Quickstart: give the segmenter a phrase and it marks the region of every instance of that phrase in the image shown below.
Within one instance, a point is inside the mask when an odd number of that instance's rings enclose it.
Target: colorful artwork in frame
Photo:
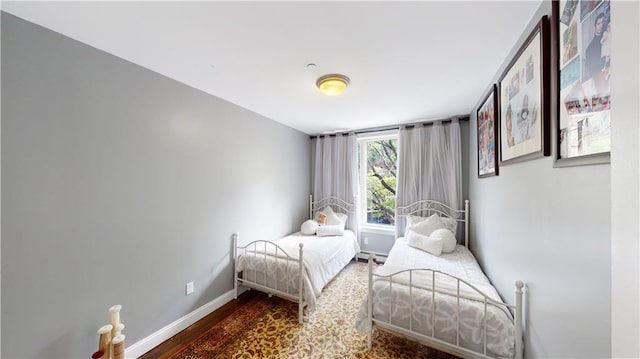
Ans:
[[[497,86],[493,85],[491,90],[482,103],[477,112],[478,158],[478,177],[480,178],[498,175],[499,171],[498,162],[498,150],[497,146],[498,134],[497,111],[498,106],[497,99]]]
[[[535,26],[501,77],[499,85],[500,153],[500,164],[526,160],[550,155],[550,132],[549,128],[550,118],[549,102],[548,98],[550,81],[549,54],[547,47],[548,41],[548,20],[545,15]]]
[[[559,75],[558,87],[558,119],[556,129],[556,167],[604,163],[609,163],[611,143],[610,135],[611,123],[611,85],[609,75],[611,64],[611,25],[609,0],[586,1],[568,0],[568,1],[553,1],[552,16],[553,27],[552,42],[558,53],[557,63]]]

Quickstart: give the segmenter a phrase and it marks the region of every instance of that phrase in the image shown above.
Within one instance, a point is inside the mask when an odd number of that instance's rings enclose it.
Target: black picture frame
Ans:
[[[555,142],[554,167],[561,167],[603,164],[610,163],[611,137],[611,103],[610,99],[611,87],[609,73],[611,65],[610,52],[611,31],[610,0],[585,1],[570,0],[552,2],[551,34],[551,44],[554,54],[553,64],[556,78],[554,82],[555,101],[557,105],[554,109],[555,123]],[[602,28],[597,31],[598,21]]]
[[[500,78],[498,88],[500,135],[500,166],[508,164],[551,155],[550,136],[550,80],[549,25],[548,17],[544,15],[535,25]]]
[[[494,84],[491,90],[484,98],[480,106],[477,110],[477,138],[478,174],[478,178],[483,178],[499,175],[499,167],[498,144],[499,135],[498,128],[499,124],[498,119],[498,92],[497,85]]]

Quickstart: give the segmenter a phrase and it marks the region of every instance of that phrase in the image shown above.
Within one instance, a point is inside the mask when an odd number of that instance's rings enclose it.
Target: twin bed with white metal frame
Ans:
[[[397,210],[399,215],[407,216],[412,215],[427,217],[433,214],[454,219],[464,226],[464,245],[457,245],[453,252],[436,256],[409,246],[404,238],[398,238],[384,264],[374,271],[374,256],[369,255],[369,270],[368,295],[359,311],[356,323],[358,330],[368,332],[368,344],[371,348],[374,326],[409,338],[447,352],[467,358],[522,358],[523,353],[522,342],[522,295],[523,281],[515,281],[515,305],[506,304],[484,274],[468,248],[469,218],[469,201],[465,201],[465,210],[457,210],[436,201],[423,200]]]
[[[238,234],[233,234],[234,281],[235,297],[237,298],[240,285],[276,296],[298,303],[298,319],[301,324],[304,318],[303,311],[305,306],[312,310],[315,306],[315,302],[325,285],[347,265],[359,253],[359,246],[355,233],[345,228],[344,235],[320,237],[316,235],[306,235],[298,232],[274,241],[257,240],[242,246],[238,244]],[[314,219],[314,214],[329,206],[337,213],[353,214],[354,205],[335,197],[329,197],[316,201],[310,195],[309,200],[309,219]]]

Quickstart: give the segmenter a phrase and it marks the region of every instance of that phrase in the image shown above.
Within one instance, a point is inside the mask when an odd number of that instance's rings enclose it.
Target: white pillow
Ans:
[[[430,238],[435,239],[439,239],[442,241],[443,247],[442,251],[445,253],[449,253],[454,251],[457,243],[457,241],[453,233],[449,229],[443,228],[442,229],[438,229],[434,231],[430,234]]]
[[[344,225],[325,225],[323,226],[319,226],[316,231],[316,235],[320,237],[327,236],[340,236],[344,235]]]
[[[439,239],[432,238],[428,236],[422,235],[411,230],[407,233],[407,242],[409,246],[413,247],[432,254],[438,256],[442,253],[443,247],[443,240]]]
[[[424,217],[412,215],[408,215],[407,214],[406,219],[405,232],[404,230],[405,235],[410,231],[411,227],[425,220],[428,217]]]
[[[304,222],[301,226],[301,232],[306,235],[311,235],[315,234],[317,229],[318,229],[319,225],[316,221],[309,219]]]
[[[410,227],[427,219],[429,217],[424,217],[413,215],[409,215],[407,216],[406,217],[406,226],[409,227]]]
[[[411,228],[412,227],[426,220],[431,217],[425,217],[413,215],[408,215],[407,214],[406,219],[405,233],[409,233],[408,232]]]
[[[448,217],[440,217],[444,224],[447,229],[451,231],[454,236],[456,235],[458,226],[458,222],[456,219]]]
[[[444,217],[440,216],[440,218],[444,224],[445,228],[449,229],[455,236],[457,232],[458,225],[458,221],[456,219],[448,217]],[[406,224],[405,233],[413,226],[431,217],[424,217],[412,215],[408,215],[406,218]]]
[[[343,225],[344,227],[344,222],[342,222],[338,216],[334,212],[330,206],[327,206],[321,211],[327,215],[327,216],[325,224],[328,225]]]
[[[408,229],[424,236],[429,236],[434,230],[442,228],[446,228],[443,222],[437,214],[433,214],[433,215],[418,223],[410,226]]]
[[[346,223],[348,216],[347,214],[338,212],[337,211],[336,215],[342,223],[346,224]]]

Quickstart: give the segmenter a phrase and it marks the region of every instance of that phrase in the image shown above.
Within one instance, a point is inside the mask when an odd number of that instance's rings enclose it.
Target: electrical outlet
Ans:
[[[192,294],[194,291],[194,282],[192,281],[193,282],[188,282],[186,285],[186,295]]]

